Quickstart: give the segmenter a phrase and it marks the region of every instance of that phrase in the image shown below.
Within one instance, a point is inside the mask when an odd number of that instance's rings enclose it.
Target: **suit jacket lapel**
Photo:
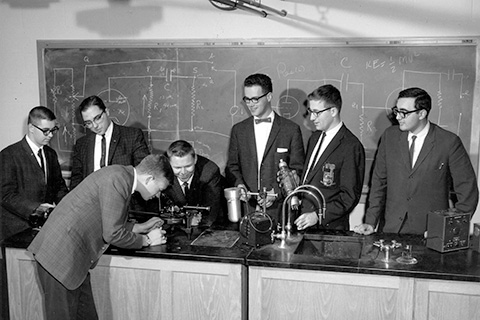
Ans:
[[[120,138],[120,135],[119,128],[116,124],[112,122],[113,127],[111,141],[110,141],[108,157],[108,164],[112,163],[111,162]]]
[[[183,191],[182,187],[179,182],[177,178],[175,176],[173,185],[172,187],[174,191],[175,194],[179,195],[180,201],[187,202],[187,200]]]
[[[310,163],[310,158],[317,143],[321,136],[322,132],[323,131],[316,131],[312,133],[312,136],[307,146],[307,151],[304,165],[303,169],[303,173],[301,179],[302,182],[305,178],[305,173],[307,172],[309,161]]]
[[[321,168],[323,164],[333,151],[340,145],[342,140],[343,140],[345,130],[345,126],[343,124],[342,126],[331,142],[329,144],[320,157],[313,169],[309,173],[306,181],[308,181],[312,179],[317,173]]]
[[[41,166],[40,166],[34,153],[28,144],[25,137],[22,141],[22,148],[25,153],[29,159],[30,165],[34,168],[38,168],[36,169],[35,170],[36,174],[44,180],[44,176],[42,172]]]
[[[408,132],[402,132],[399,137],[399,144],[400,148],[399,153],[401,154],[402,162],[403,162],[406,169],[406,170],[411,171],[412,169],[410,164],[409,149],[408,136]]]
[[[280,125],[281,119],[276,113],[274,119],[272,126],[266,145],[262,160],[262,162],[265,158],[268,152],[271,148],[280,130],[281,124]]]
[[[88,147],[86,151],[83,152],[86,152],[87,164],[87,170],[88,174],[92,173],[94,170],[94,161],[95,143],[95,139],[96,135],[92,132],[87,135],[88,143]]]
[[[419,166],[423,163],[431,151],[432,151],[435,141],[434,127],[431,123],[430,127],[429,132],[428,132],[419,155],[412,170],[412,172],[416,171]]]
[[[245,146],[249,149],[245,151],[249,153],[251,149],[251,151],[255,168],[258,168],[257,152],[256,147],[255,131],[254,126],[254,121],[252,116],[249,121],[246,122],[246,128],[245,132],[246,136],[246,141],[248,141],[249,146]],[[243,150],[243,147],[239,149]]]

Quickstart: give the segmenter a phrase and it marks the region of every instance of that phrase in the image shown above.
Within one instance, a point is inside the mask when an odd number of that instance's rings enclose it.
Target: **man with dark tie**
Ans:
[[[308,141],[306,163],[300,180],[300,184],[308,184],[317,187],[325,197],[326,205],[325,219],[321,219],[319,229],[349,230],[349,215],[358,203],[361,195],[363,185],[365,166],[365,154],[363,146],[356,136],[345,126],[340,117],[342,102],[340,91],[332,85],[327,84],[318,88],[308,95],[308,105],[307,110],[317,130],[311,136]],[[320,221],[315,210],[317,204],[308,197],[304,197],[300,210],[301,215],[294,222],[299,230],[315,225]]]
[[[31,227],[28,220],[36,215],[44,216],[44,213],[52,208],[67,194],[68,190],[62,175],[56,152],[47,145],[58,130],[54,113],[46,107],[39,106],[32,109],[28,116],[28,121],[27,133],[23,139],[7,147],[0,152],[0,194],[1,198],[0,215],[0,241]],[[7,301],[7,291],[5,261],[0,253],[0,301]],[[0,307],[0,318],[7,315],[8,303]]]
[[[195,206],[210,207],[210,211],[206,214],[197,216],[192,223],[197,224],[202,220],[202,224],[210,226],[218,219],[219,221],[223,218],[226,201],[223,195],[224,183],[224,179],[220,172],[219,167],[212,161],[196,153],[192,145],[186,141],[182,140],[177,140],[170,145],[166,152],[175,177],[173,184],[168,187],[163,193],[167,199],[171,200],[172,204],[180,207],[187,206]]]
[[[432,105],[431,96],[422,88],[409,88],[400,92],[395,106],[392,110],[399,124],[386,129],[381,138],[375,161],[369,197],[368,207],[365,217],[365,223],[353,229],[358,233],[370,235],[378,225],[378,232],[417,234],[424,235],[427,225],[427,214],[431,211],[448,209],[451,190],[455,194],[454,209],[464,213],[474,213],[478,202],[478,190],[476,177],[468,155],[460,139],[457,135],[430,122],[428,118]]]
[[[104,166],[115,164],[137,166],[143,158],[149,154],[149,150],[144,137],[142,130],[137,128],[122,126],[114,123],[109,117],[109,111],[106,107],[102,99],[97,96],[90,96],[82,101],[79,107],[80,114],[82,118],[84,127],[89,129],[86,135],[77,140],[73,150],[71,183],[70,188],[73,189],[88,175]]]
[[[276,179],[279,163],[282,158],[289,166],[301,175],[304,159],[304,147],[300,127],[292,121],[280,116],[273,111],[271,104],[273,97],[273,88],[271,79],[265,74],[254,74],[247,77],[244,82],[244,95],[243,100],[252,116],[233,126],[231,132],[226,169],[226,176],[228,184],[235,187],[240,187],[242,191],[263,192],[264,187],[271,193],[282,195]],[[268,215],[277,221],[280,215],[282,199],[270,195],[265,198]],[[250,206],[250,212],[263,206],[263,199],[251,197],[248,202]],[[246,200],[245,192],[242,199]]]
[[[26,136],[18,142],[9,146],[0,152],[1,173],[0,177],[1,185],[1,217],[2,227],[0,231],[0,239],[7,238],[30,227],[29,220],[31,214],[45,212],[53,207],[67,194],[68,190],[63,177],[56,152],[47,145],[58,130],[55,116],[51,110],[39,105],[31,110],[28,117],[28,130]]]

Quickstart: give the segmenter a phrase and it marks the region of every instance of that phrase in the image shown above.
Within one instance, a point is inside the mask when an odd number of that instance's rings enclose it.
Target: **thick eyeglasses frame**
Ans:
[[[105,111],[104,109],[101,113],[94,117],[92,121],[89,120],[83,123],[83,127],[85,128],[89,128],[93,127],[94,123],[97,124],[99,123],[102,118],[104,113],[105,113]]]
[[[33,126],[42,132],[44,136],[48,136],[50,133],[55,134],[59,129],[59,127],[57,126],[55,126],[51,129],[44,129],[39,127],[32,123],[31,123]]]
[[[409,111],[404,111],[400,110],[396,107],[394,107],[391,109],[395,117],[398,115],[400,116],[400,119],[405,119],[409,114],[417,112],[423,110],[421,109],[417,109]]]
[[[257,104],[261,98],[265,97],[270,92],[266,92],[266,93],[260,96],[256,97],[249,98],[245,96],[241,99],[247,104],[250,103]]]
[[[334,108],[334,106],[330,106],[332,107],[329,107],[325,109],[317,111],[312,110],[309,108],[307,108],[307,110],[310,114],[314,115],[314,117],[315,119],[319,117],[322,113],[333,108]]]

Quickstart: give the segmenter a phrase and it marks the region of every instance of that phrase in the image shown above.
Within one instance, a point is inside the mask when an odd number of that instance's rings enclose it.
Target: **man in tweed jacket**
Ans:
[[[88,176],[59,203],[27,249],[34,254],[37,265],[38,274],[44,296],[47,319],[98,319],[90,282],[89,270],[95,267],[99,259],[110,245],[130,249],[137,249],[145,246],[162,244],[166,242],[163,230],[156,228],[161,218],[155,217],[142,224],[134,224],[128,221],[128,205],[133,191],[138,191],[144,200],[153,198],[170,184],[173,178],[173,172],[165,156],[161,155],[148,155],[137,167],[116,165],[104,167]]]

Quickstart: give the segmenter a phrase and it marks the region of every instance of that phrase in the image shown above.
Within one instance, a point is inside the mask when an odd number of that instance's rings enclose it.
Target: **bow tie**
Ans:
[[[271,118],[269,117],[270,118],[259,119],[255,119],[255,124],[258,124],[263,122],[268,123],[272,122],[271,121]]]

